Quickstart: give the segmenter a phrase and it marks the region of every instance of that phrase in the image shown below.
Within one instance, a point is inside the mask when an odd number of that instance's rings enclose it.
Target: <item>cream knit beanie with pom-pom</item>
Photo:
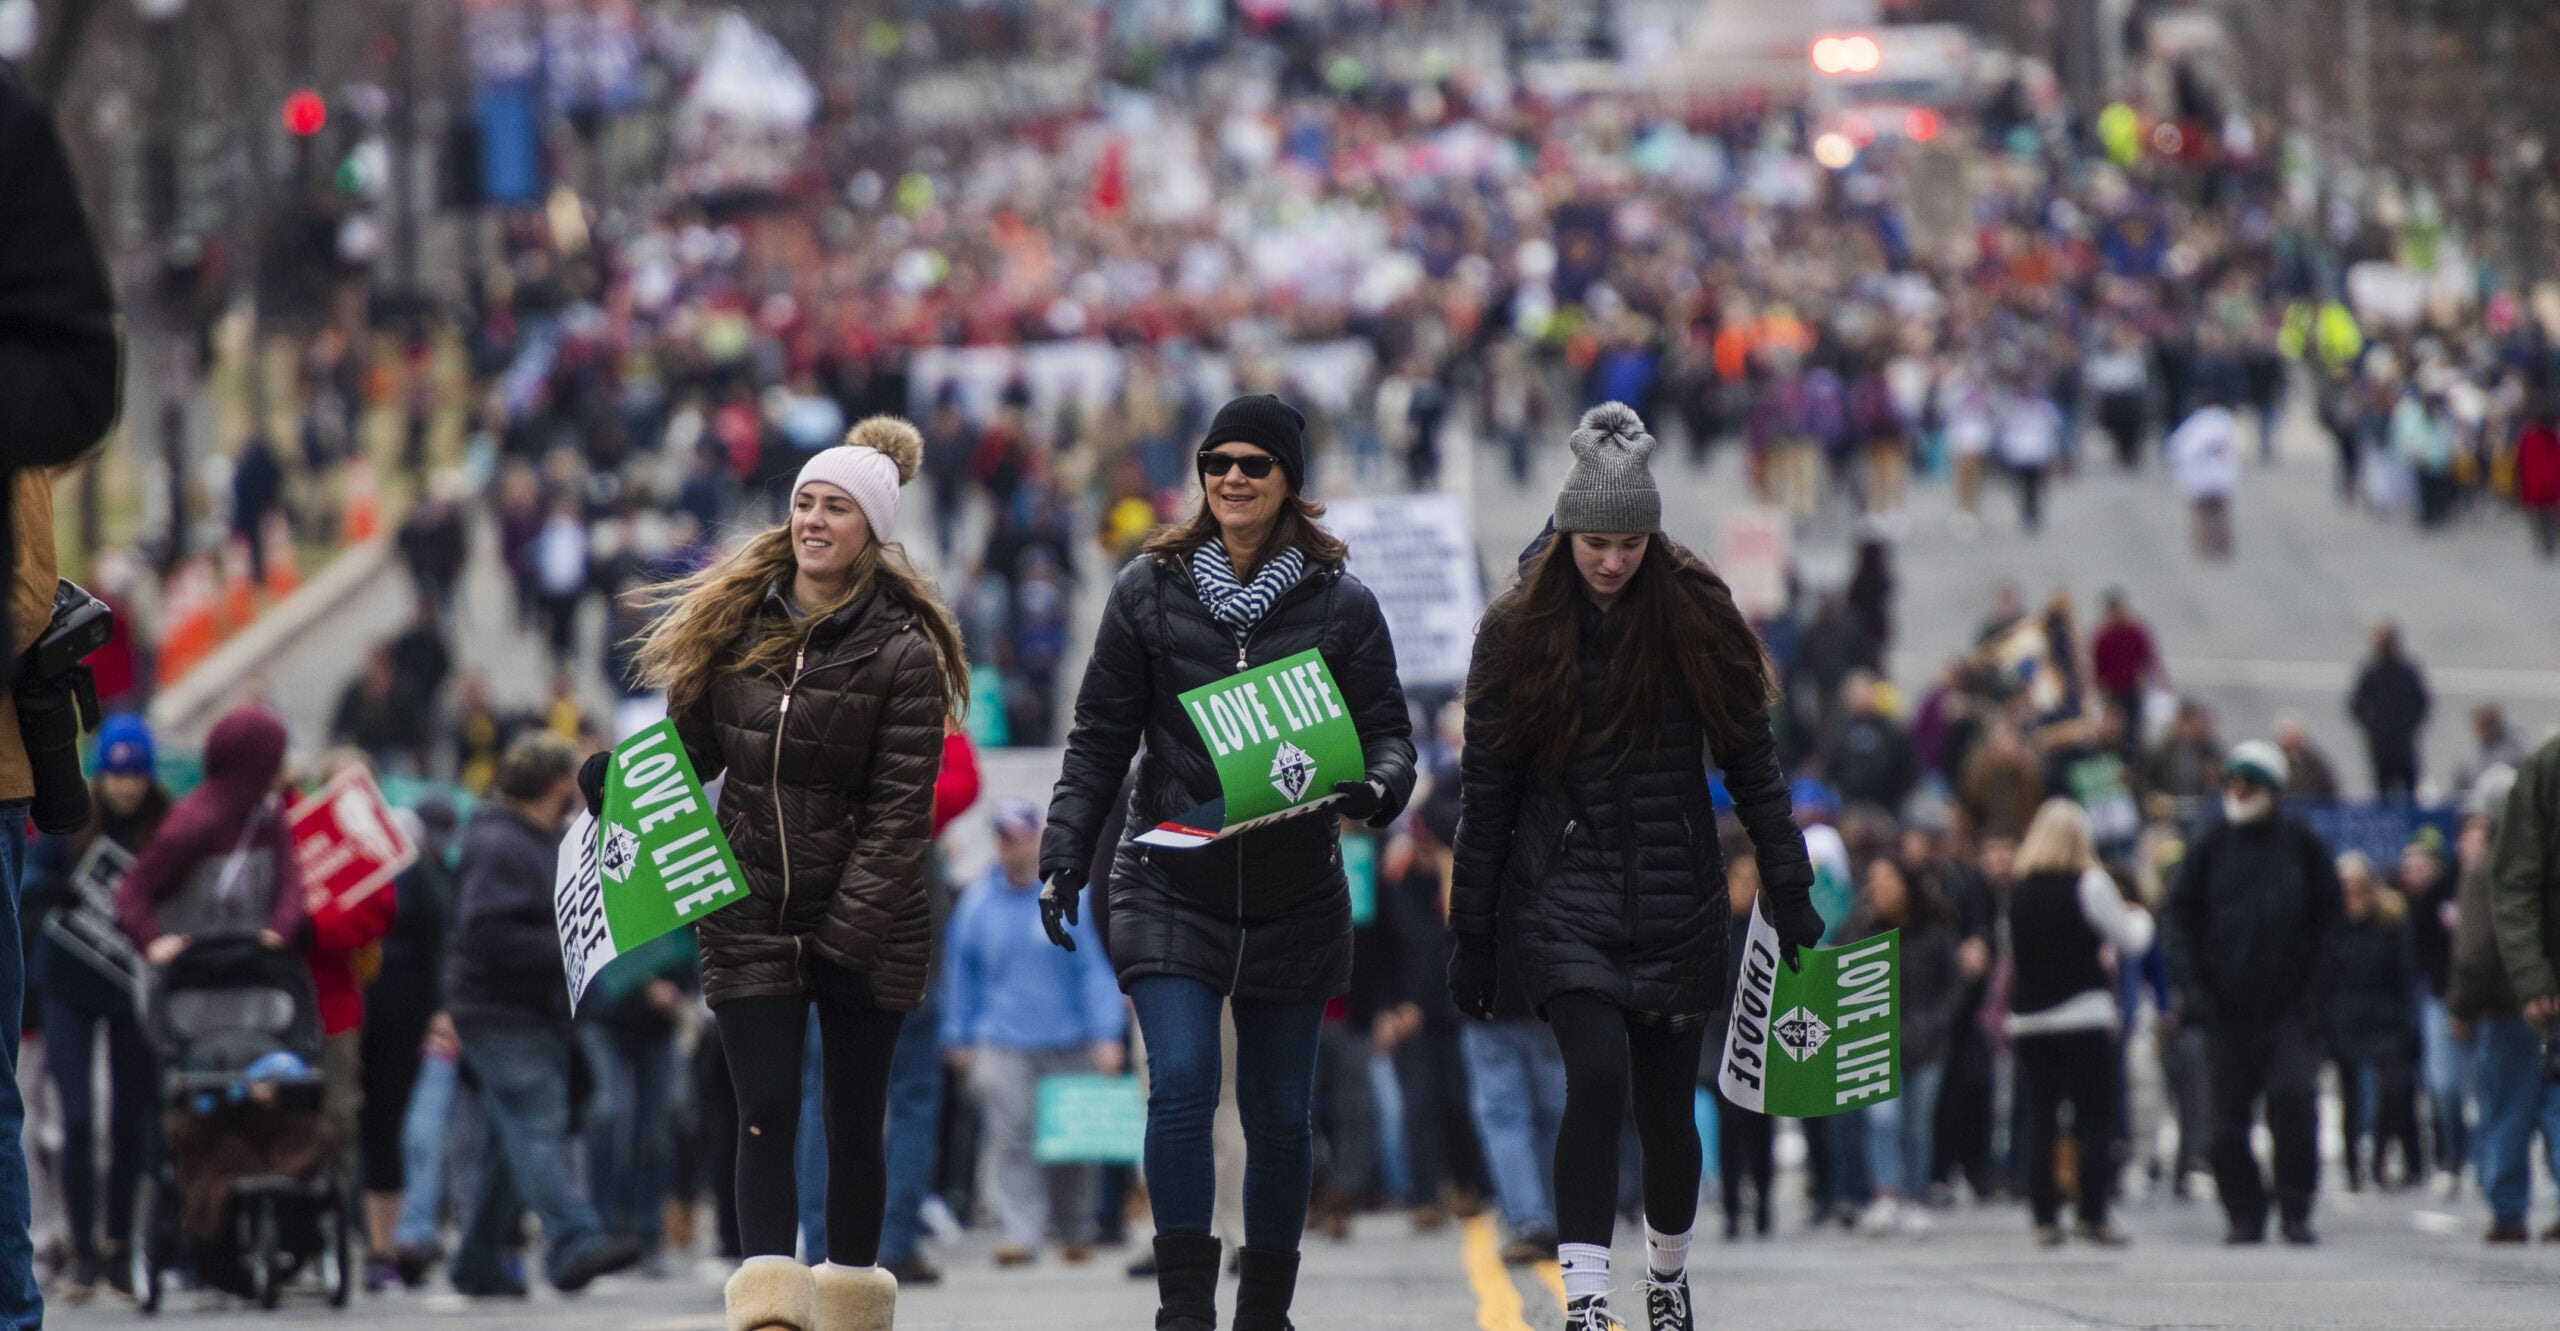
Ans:
[[[886,543],[894,540],[900,487],[919,473],[924,442],[916,428],[904,419],[878,415],[859,422],[848,433],[845,444],[817,452],[804,464],[791,491],[795,505],[799,492],[813,482],[826,482],[849,494],[867,518],[875,541]]]

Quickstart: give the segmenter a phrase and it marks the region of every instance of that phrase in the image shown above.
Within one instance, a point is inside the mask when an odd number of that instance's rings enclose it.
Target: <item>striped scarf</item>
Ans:
[[[1304,577],[1305,556],[1293,546],[1265,562],[1249,587],[1241,583],[1221,542],[1212,538],[1199,547],[1190,559],[1189,568],[1196,589],[1213,618],[1241,632],[1259,622]]]

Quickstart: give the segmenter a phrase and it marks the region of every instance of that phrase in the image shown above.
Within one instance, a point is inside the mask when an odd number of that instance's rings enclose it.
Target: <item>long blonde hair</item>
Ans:
[[[2093,833],[2086,812],[2074,801],[2058,797],[2046,800],[2035,814],[2016,852],[2015,872],[2019,877],[2041,872],[2081,873],[2096,863]]]
[[[731,652],[761,609],[767,590],[797,569],[788,521],[760,532],[706,568],[680,580],[646,589],[650,605],[664,611],[634,637],[641,680],[649,687],[666,691],[670,713],[679,713],[699,702],[719,675],[776,671],[804,643],[810,629],[874,589],[914,613],[938,652],[946,713],[964,716],[969,696],[969,669],[958,628],[932,586],[908,561],[902,546],[873,540],[855,557],[844,592],[824,605],[809,607],[794,631],[766,634],[744,653]]]

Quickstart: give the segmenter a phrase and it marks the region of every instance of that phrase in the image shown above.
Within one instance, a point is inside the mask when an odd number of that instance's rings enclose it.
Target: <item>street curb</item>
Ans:
[[[390,542],[388,536],[377,536],[343,552],[321,572],[224,643],[180,680],[160,690],[150,707],[149,720],[154,731],[165,736],[181,733],[207,718],[205,714],[233,698],[239,686],[341,604],[372,581],[389,564]]]

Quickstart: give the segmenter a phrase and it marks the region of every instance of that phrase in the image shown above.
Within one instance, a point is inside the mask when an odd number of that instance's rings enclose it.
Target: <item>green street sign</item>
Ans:
[[[1722,1057],[1718,1086],[1733,1105],[1774,1116],[1803,1119],[1827,1116],[1896,1098],[1900,1092],[1899,930],[1893,930],[1840,948],[1800,950],[1800,971],[1785,966],[1776,934],[1764,914],[1755,909]]]
[[[615,957],[748,896],[746,881],[669,720],[641,730],[616,748],[609,765],[601,818],[581,813],[562,841],[555,880],[555,908],[573,1010],[594,976]]]
[[[1176,849],[1200,846],[1274,819],[1307,813],[1330,803],[1335,783],[1363,779],[1367,767],[1358,732],[1319,651],[1310,650],[1226,678],[1180,695],[1179,702],[1199,731],[1220,776],[1221,797],[1174,817],[1136,839],[1147,844]]]

